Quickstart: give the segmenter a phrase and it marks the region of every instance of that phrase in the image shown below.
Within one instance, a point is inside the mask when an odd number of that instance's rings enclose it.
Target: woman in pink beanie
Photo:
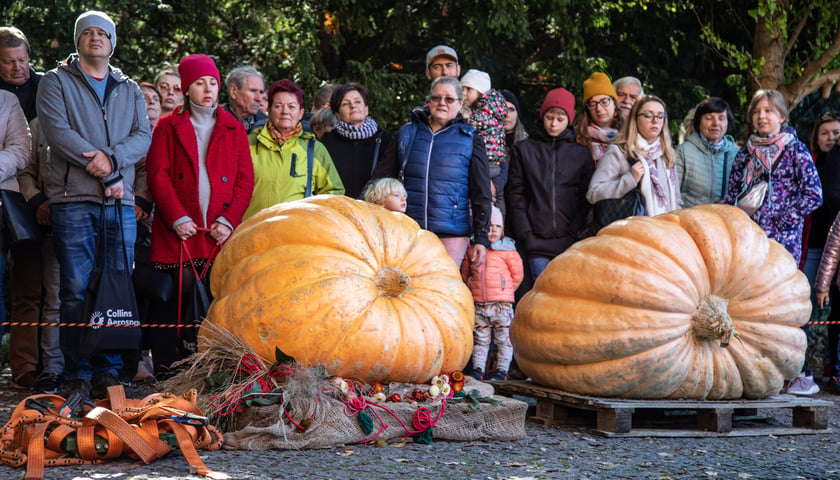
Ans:
[[[241,123],[218,105],[220,77],[214,61],[206,55],[196,54],[184,57],[179,64],[178,69],[184,90],[184,103],[171,114],[160,119],[155,129],[146,162],[149,190],[156,206],[152,228],[151,259],[157,269],[171,272],[176,286],[183,280],[183,292],[190,292],[196,279],[193,267],[200,272],[211,264],[220,247],[242,221],[242,217],[250,202],[254,183],[253,170],[246,131]],[[169,369],[172,363],[195,352],[195,328],[165,329],[154,336],[152,348],[158,377],[164,378],[174,373]],[[179,302],[176,294],[166,305],[171,322],[193,322],[193,319],[179,318]]]
[[[554,257],[562,252],[578,239],[578,233],[584,225],[589,208],[585,195],[595,167],[588,149],[575,142],[575,133],[570,126],[574,118],[575,99],[573,94],[562,88],[549,91],[540,110],[540,122],[530,137],[514,145],[507,190],[508,194],[508,216],[514,231],[514,238],[522,244],[532,278],[536,279]]]

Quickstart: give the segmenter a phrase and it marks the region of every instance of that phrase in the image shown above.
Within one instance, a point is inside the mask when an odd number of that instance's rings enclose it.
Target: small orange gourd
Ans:
[[[223,248],[210,274],[214,300],[206,319],[236,334],[271,364],[276,347],[305,365],[323,364],[331,375],[371,382],[425,382],[437,374],[463,368],[472,352],[473,300],[458,271],[439,239],[403,214],[388,211],[379,206],[341,196],[323,195],[275,206],[258,212],[240,225]]]
[[[779,393],[785,380],[797,375],[803,364],[807,337],[799,327],[808,321],[811,309],[809,284],[789,253],[778,243],[768,239],[762,230],[740,209],[725,205],[703,205],[653,217],[634,217],[607,225],[596,236],[577,243],[552,261],[528,294],[519,302],[510,333],[519,367],[537,383],[575,393],[605,397],[713,399],[760,398]]]

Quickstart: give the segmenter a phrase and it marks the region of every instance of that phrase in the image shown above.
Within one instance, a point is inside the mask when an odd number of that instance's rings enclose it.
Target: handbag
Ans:
[[[745,211],[748,215],[752,216],[763,204],[768,190],[769,184],[767,181],[762,181],[753,185],[735,201],[735,205]]]
[[[213,298],[210,294],[209,277],[210,266],[218,251],[218,247],[211,253],[200,274],[197,270],[185,241],[181,241],[181,252],[179,278],[179,297],[178,320],[176,329],[177,341],[177,347],[182,356],[185,357],[197,352],[197,331],[207,315]],[[184,254],[194,275],[194,280],[188,291],[184,292],[183,280]],[[199,231],[210,231],[205,228],[198,228]]]
[[[645,202],[638,185],[621,197],[614,199],[604,199],[596,202],[593,207],[595,221],[601,226],[605,226],[615,221],[633,216],[641,216],[645,215]],[[637,160],[628,158],[631,167]]]
[[[85,297],[83,319],[88,322],[88,326],[82,328],[79,344],[79,353],[84,358],[96,353],[112,353],[139,349],[141,337],[141,324],[128,260],[122,223],[121,203],[118,199],[115,204],[117,221],[110,227],[105,220],[106,207],[103,201],[98,231],[95,260]],[[110,246],[108,240],[108,230],[112,228],[118,230],[117,238],[121,241],[123,258],[122,267],[107,268],[108,255],[117,255],[116,245]]]
[[[638,187],[636,187],[622,197],[617,199],[606,199],[596,202],[594,206],[594,212],[595,218],[601,226],[605,226],[615,221],[627,218],[631,216],[641,216],[645,215],[645,211],[644,200]]]
[[[19,192],[6,189],[0,189],[0,204],[2,205],[3,225],[4,234],[7,240],[7,245],[13,247],[28,244],[38,245],[43,241],[43,232],[42,228],[38,223],[34,213],[27,203],[23,195]]]

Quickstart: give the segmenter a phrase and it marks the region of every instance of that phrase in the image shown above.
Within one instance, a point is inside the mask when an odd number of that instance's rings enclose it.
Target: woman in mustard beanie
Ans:
[[[610,79],[605,73],[595,72],[583,83],[584,95],[584,103],[583,114],[579,116],[575,126],[575,130],[577,137],[577,142],[589,149],[594,161],[597,163],[620,130],[621,122],[617,107],[617,96]]]

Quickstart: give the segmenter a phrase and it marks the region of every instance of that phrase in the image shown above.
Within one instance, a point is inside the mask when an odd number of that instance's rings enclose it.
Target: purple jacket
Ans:
[[[751,217],[765,232],[767,236],[783,245],[799,264],[802,248],[802,235],[805,217],[817,209],[823,203],[822,188],[817,170],[808,149],[801,141],[794,139],[785,146],[782,153],[773,167],[770,181],[772,192],[762,205]],[[733,163],[725,203],[734,204],[739,195],[748,189],[749,185],[745,185],[745,172],[751,156],[746,145],[739,150]],[[765,173],[756,178],[757,181],[768,179]]]

